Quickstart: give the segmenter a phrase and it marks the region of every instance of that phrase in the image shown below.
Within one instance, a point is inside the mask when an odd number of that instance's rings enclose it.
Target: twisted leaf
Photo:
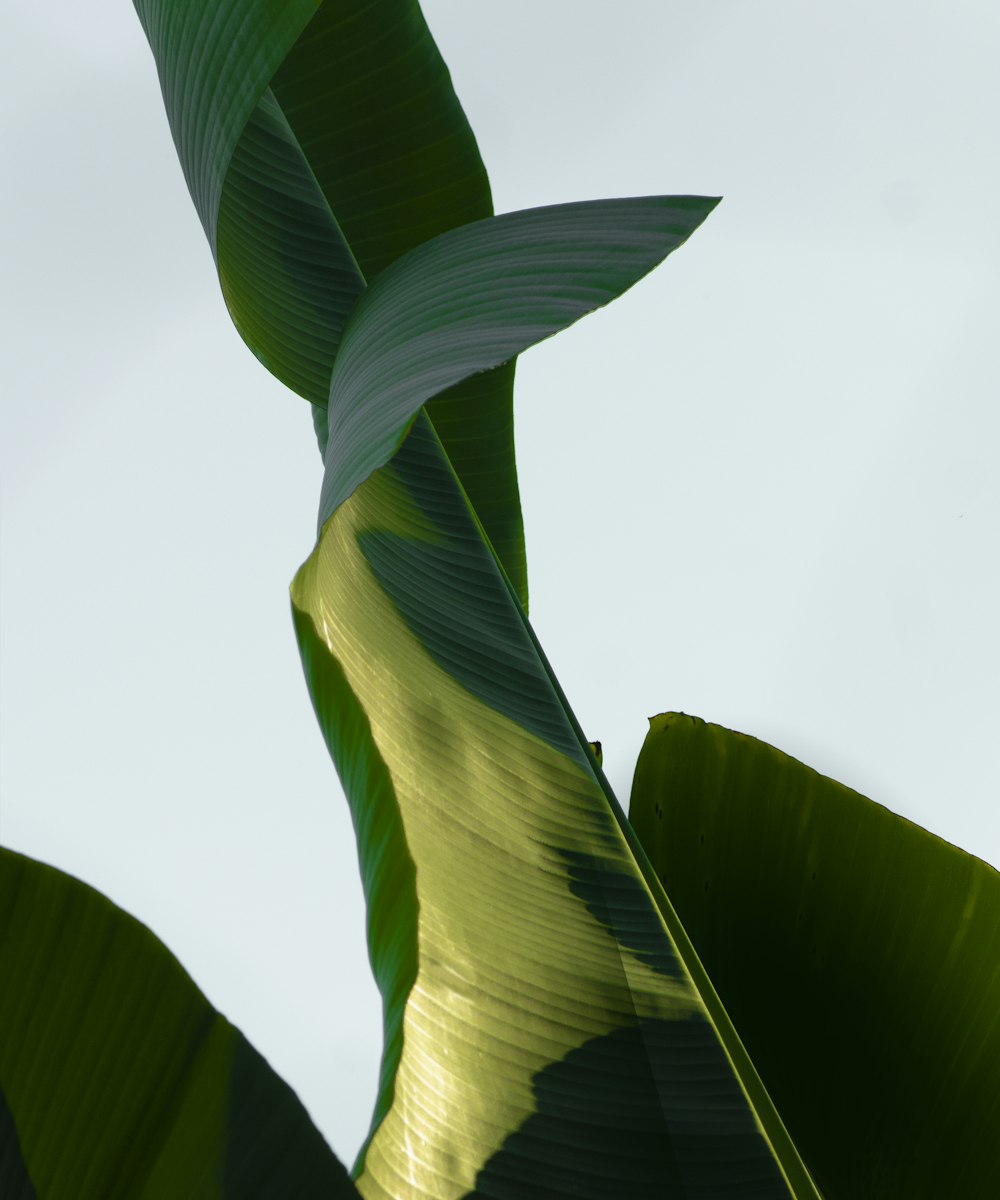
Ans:
[[[235,324],[253,352],[276,377],[313,404],[321,450],[327,448],[326,409],[332,367],[347,314],[363,288],[399,255],[451,228],[492,214],[489,185],[471,130],[452,89],[450,77],[415,0],[293,0],[135,0],[158,67],[167,113],[189,187],[216,259],[223,292]],[[527,575],[514,454],[512,400],[513,363],[436,397],[429,409],[451,459],[522,601],[527,604]]]
[[[661,889],[628,828],[528,627],[506,374],[484,374],[623,291],[685,239],[715,203],[690,197],[567,206],[490,220],[479,158],[415,3],[322,4],[306,26],[302,6],[209,0],[209,27],[169,0],[147,0],[146,10],[185,15],[167,37],[146,17],[181,152],[236,321],[259,357],[327,414],[317,422],[325,463],[319,546],[292,585],[296,628],[317,713],[352,804],[368,900],[372,959],[385,1002],[386,1052],[372,1133],[355,1169],[361,1194],[403,1200],[420,1196],[816,1196],[815,1190]],[[244,76],[226,100],[218,83],[245,50]]]
[[[318,547],[292,585],[296,629],[317,713],[353,808],[367,898],[372,959],[385,1004],[387,1050],[373,1131],[354,1176],[365,1197],[645,1197],[696,1194],[708,1197],[816,1195],[666,900],[604,782],[425,417],[418,418],[398,455],[367,479],[326,523]]]

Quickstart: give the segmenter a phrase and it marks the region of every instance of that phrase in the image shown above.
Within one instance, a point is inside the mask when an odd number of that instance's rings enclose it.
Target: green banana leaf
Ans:
[[[363,483],[325,524],[318,547],[292,584],[293,611],[302,657],[318,717],[351,804],[368,904],[370,953],[384,1003],[386,1049],[373,1130],[353,1173],[365,1198],[587,1196],[603,1200],[696,1194],[711,1198],[817,1196],[687,942],[682,929],[628,830],[425,416],[419,416],[398,455]]]
[[[692,198],[583,205],[493,219],[479,155],[413,0],[376,0],[361,6],[333,0],[136,0],[158,64],[173,132],[236,325],[262,362],[312,403],[325,464],[319,545],[292,585],[295,624],[315,706],[353,808],[369,905],[369,942],[385,1009],[386,1047],[373,1127],[354,1172],[365,1197],[586,1196],[816,1197],[816,1191],[669,903],[598,768],[525,620],[526,587],[510,420],[510,362],[519,351],[617,295],[685,239],[713,204]]]
[[[215,1011],[175,959],[150,931],[95,890],[57,870],[0,847],[0,1194],[6,1200],[106,1200],[134,1197],[195,1200],[245,1200],[250,1197],[350,1198],[359,1194],[292,1091],[228,1021]]]
[[[222,290],[234,323],[253,352],[276,377],[312,403],[321,451],[326,449],[329,376],[347,314],[366,284],[403,253],[451,228],[492,215],[489,183],[470,129],[416,0],[323,0],[135,0],[158,67],[167,113],[188,185],[216,258]],[[512,402],[513,362],[436,397],[430,407],[438,433],[523,603],[527,604],[527,577],[514,452]]]
[[[828,1200],[904,1196],[911,1200],[993,1200],[1000,1186],[1000,878],[992,867],[763,743],[685,715],[672,713],[655,716],[636,767],[630,819],[803,1157]]]
[[[549,335],[621,291],[684,240],[716,203],[691,197],[566,206],[473,224],[409,253],[368,290],[349,320],[335,367],[320,541],[292,584],[293,616],[315,709],[353,810],[368,906],[371,958],[384,1001],[385,1053],[373,1127],[353,1172],[365,1198],[490,1197],[817,1196],[815,1189],[591,754],[426,413],[412,417],[433,390]]]
[[[418,410],[441,391],[505,361],[621,294],[684,242],[719,202],[701,197],[646,197],[577,203],[523,211],[472,223],[434,238],[396,261],[362,296],[350,315],[331,377],[329,417],[330,438],[320,502],[319,527],[366,477],[393,457]]]

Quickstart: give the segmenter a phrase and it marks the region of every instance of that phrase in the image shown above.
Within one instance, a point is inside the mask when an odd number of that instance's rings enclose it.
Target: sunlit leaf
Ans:
[[[371,1137],[355,1169],[359,1190],[370,1200],[471,1196],[635,1200],[674,1195],[713,1197],[816,1197],[814,1191],[653,875],[647,866],[532,635],[524,614],[486,543],[428,420],[421,415],[395,458],[363,482],[326,522],[318,546],[292,585],[295,625],[316,711],[352,807],[368,904],[370,953],[384,1000],[386,1050]]]

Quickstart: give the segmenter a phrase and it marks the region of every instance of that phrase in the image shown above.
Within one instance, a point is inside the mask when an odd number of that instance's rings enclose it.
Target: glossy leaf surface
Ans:
[[[341,0],[326,0],[271,82],[273,90],[285,111],[319,185],[368,282],[404,253],[448,230],[490,216],[493,211],[488,179],[472,132],[454,92],[449,74],[415,0],[373,0],[361,5]],[[428,409],[442,442],[523,604],[527,605],[527,572],[514,451],[512,396],[514,363],[507,363],[435,397]],[[318,415],[321,451],[326,449],[325,418]]]
[[[1000,876],[992,867],[761,742],[678,713],[654,717],[636,771],[629,817],[741,1036],[825,1197],[848,1200],[890,1196],[992,1198],[1000,1176]]]
[[[0,848],[0,1194],[7,1200],[106,1200],[112,1197],[189,1197],[224,1200],[280,1196],[337,1200],[358,1196],[355,1188],[294,1094],[231,1024],[216,1012],[173,957],[150,931],[94,890],[60,871]]]
[[[386,1052],[373,1132],[354,1174],[362,1194],[373,1199],[588,1196],[600,1200],[696,1195],[707,1198],[816,1196],[689,947],[675,915],[639,852],[458,484],[428,420],[420,415],[398,454],[357,488],[325,524],[317,549],[296,577],[292,592],[296,629],[317,715],[352,806],[369,909],[369,942],[385,1008]]]

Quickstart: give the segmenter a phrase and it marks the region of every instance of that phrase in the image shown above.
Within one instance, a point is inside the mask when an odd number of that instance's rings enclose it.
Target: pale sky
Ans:
[[[516,406],[534,627],[586,732],[604,742],[606,768],[624,803],[647,715],[677,708],[761,737],[995,864],[1000,864],[1000,663],[998,234],[1000,9],[982,2],[805,5],[784,0],[618,0],[610,2],[427,0],[424,7],[481,145],[499,212],[568,200],[654,193],[722,194],[726,199],[689,244],[619,302],[520,359]],[[4,8],[3,324],[6,342],[2,453],[2,842],[81,876],[152,927],[210,996],[296,1089],[338,1153],[349,1164],[368,1127],[381,1044],[380,1002],[368,972],[353,830],[308,701],[289,619],[287,585],[311,546],[322,470],[306,405],[260,368],[231,327],[167,129],[152,61],[130,4],[53,2],[44,7]]]

